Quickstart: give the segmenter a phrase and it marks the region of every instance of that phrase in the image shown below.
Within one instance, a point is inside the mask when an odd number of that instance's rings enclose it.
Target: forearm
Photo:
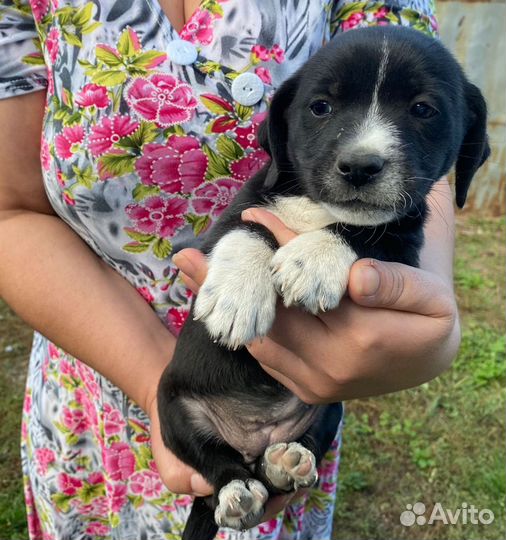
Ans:
[[[0,217],[0,251],[2,261],[0,271],[0,296],[31,326],[68,352],[109,379],[146,410],[162,371],[172,356],[175,340],[143,298],[125,279],[97,257],[79,237],[58,217],[27,211],[4,211]]]
[[[446,176],[434,185],[432,190],[428,197],[429,217],[425,225],[425,244],[420,255],[420,267],[425,270],[433,272],[443,278],[448,285],[453,288],[453,268],[455,233],[455,216],[452,192]]]

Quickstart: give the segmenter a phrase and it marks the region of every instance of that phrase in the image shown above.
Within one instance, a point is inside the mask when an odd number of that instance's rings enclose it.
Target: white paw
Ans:
[[[207,277],[197,296],[194,309],[195,318],[204,322],[211,337],[223,345],[233,349],[251,342],[254,338],[265,336],[271,327],[275,316],[276,294],[270,275],[270,263],[273,251],[261,238],[245,230],[241,229],[233,231],[222,237],[211,252]]]
[[[285,306],[300,305],[314,314],[337,307],[347,288],[350,268],[358,255],[338,236],[326,230],[320,230],[301,234],[277,250],[271,262],[272,276],[275,287],[283,298]]]
[[[268,492],[260,481],[252,479],[250,479],[245,482],[241,480],[233,480],[221,489],[218,496],[219,503],[215,511],[215,520],[218,525],[224,527],[228,527],[239,530],[249,529],[260,523],[264,512],[264,505],[268,497]]]
[[[304,487],[310,487],[314,485],[319,477],[316,468],[315,458],[312,452],[300,444],[295,442],[291,443],[279,443],[269,446],[265,451],[263,458],[262,467],[266,476],[275,488],[287,491],[295,490]]]

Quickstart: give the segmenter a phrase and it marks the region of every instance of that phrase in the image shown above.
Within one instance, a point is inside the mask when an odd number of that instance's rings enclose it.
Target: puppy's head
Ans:
[[[478,88],[468,82],[454,58],[439,42],[417,31],[398,27],[382,27],[355,30],[341,34],[320,51],[275,93],[267,122],[258,138],[273,158],[266,179],[267,186],[295,179],[307,196],[323,204],[342,222],[358,225],[377,225],[400,217],[419,208],[434,182],[456,165],[456,197],[458,206],[463,207],[472,176],[489,155],[486,131],[486,104]]]

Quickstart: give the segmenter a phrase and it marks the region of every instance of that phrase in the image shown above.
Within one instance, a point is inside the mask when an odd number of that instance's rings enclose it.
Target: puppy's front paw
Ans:
[[[316,468],[315,458],[312,452],[300,444],[295,442],[290,443],[279,443],[269,446],[265,451],[262,463],[262,468],[266,476],[274,487],[286,491],[295,490],[304,487],[310,487],[314,485],[319,477]]]
[[[350,267],[357,258],[357,254],[339,237],[327,230],[319,230],[299,235],[278,250],[271,261],[272,277],[275,287],[283,298],[285,306],[300,305],[315,315],[319,310],[324,311],[337,307],[347,288]]]
[[[251,479],[244,481],[240,480],[233,480],[221,489],[218,496],[219,502],[215,511],[215,520],[218,525],[224,527],[228,527],[240,530],[251,528],[260,523],[264,510],[264,505],[268,497],[268,492],[262,483],[257,480]]]
[[[195,302],[194,312],[195,318],[204,322],[210,335],[221,344],[233,349],[251,342],[254,338],[266,335],[273,323],[275,314],[276,293],[270,277],[269,265],[274,251],[260,238],[245,230],[240,229],[227,233],[215,246],[210,256],[208,274]]]

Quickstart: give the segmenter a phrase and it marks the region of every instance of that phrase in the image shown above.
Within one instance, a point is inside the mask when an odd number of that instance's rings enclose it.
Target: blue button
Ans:
[[[251,106],[256,104],[262,99],[265,90],[263,81],[254,73],[247,72],[241,74],[233,80],[231,88],[233,98],[242,105],[247,106]]]
[[[195,62],[198,56],[198,51],[194,44],[188,41],[180,39],[178,39],[169,43],[167,47],[167,53],[170,61],[180,65],[189,65]]]

